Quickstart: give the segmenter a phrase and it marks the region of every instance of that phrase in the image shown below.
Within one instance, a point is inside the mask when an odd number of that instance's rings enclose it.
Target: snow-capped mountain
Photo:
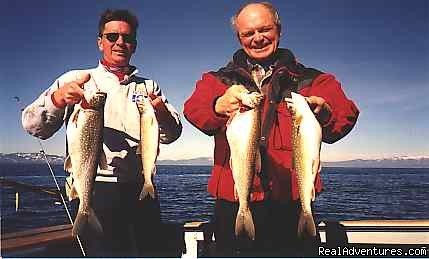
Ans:
[[[8,154],[0,153],[0,163],[45,163],[45,158],[44,154],[42,152],[38,153],[12,153]],[[46,157],[51,164],[63,164],[64,162],[64,158],[63,156],[55,155],[50,155],[46,154]]]
[[[429,168],[429,156],[395,156],[388,158],[366,159],[357,159],[344,161],[326,162],[322,162],[322,166],[327,167],[349,167],[372,168]],[[45,163],[44,156],[42,153],[14,153],[8,154],[0,153],[0,163]],[[158,160],[156,164],[163,165],[213,165],[213,159],[209,157],[199,157],[199,158],[176,160]],[[64,160],[64,156],[54,155],[47,155],[49,162],[53,164],[63,164]]]
[[[330,167],[351,167],[374,168],[429,168],[429,156],[405,156],[394,156],[389,158],[367,159],[357,159],[345,161],[329,162],[323,162],[323,166]]]

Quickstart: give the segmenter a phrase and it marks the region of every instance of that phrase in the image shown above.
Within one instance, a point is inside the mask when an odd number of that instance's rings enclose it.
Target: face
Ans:
[[[132,30],[131,26],[127,23],[123,21],[111,21],[105,24],[103,34],[97,41],[99,48],[103,55],[104,60],[111,64],[118,66],[124,66],[128,65],[132,55],[135,51],[136,47],[136,41],[130,41],[128,35],[132,35]],[[111,37],[110,33],[119,33],[119,37],[115,40],[115,37]]]
[[[275,23],[275,20],[272,14],[263,6],[255,4],[256,5],[250,5],[244,8],[237,17],[236,22],[237,36],[242,47],[248,56],[258,61],[263,61],[270,58],[278,48],[280,36],[280,32]]]

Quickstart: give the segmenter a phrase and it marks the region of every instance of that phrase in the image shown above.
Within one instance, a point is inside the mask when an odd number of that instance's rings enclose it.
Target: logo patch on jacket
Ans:
[[[142,98],[146,98],[149,96],[145,94],[140,94],[134,93],[132,96],[132,102],[141,101],[144,99]]]

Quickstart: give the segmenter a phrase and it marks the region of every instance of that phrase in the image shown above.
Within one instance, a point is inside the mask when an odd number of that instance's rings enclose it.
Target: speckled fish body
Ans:
[[[155,111],[148,97],[140,96],[136,101],[137,106],[140,114],[140,150],[142,162],[142,173],[144,180],[143,186],[139,198],[141,200],[145,198],[149,195],[153,200],[155,197],[155,191],[152,179],[156,172],[156,165],[155,165],[158,154],[159,138],[159,127],[157,119],[155,115]]]
[[[259,105],[263,96],[257,93],[246,94],[242,95],[243,103],[251,109],[239,111],[231,118],[227,125],[226,134],[231,153],[230,158],[230,164],[235,185],[235,190],[238,197],[239,205],[235,226],[235,234],[238,236],[244,233],[252,240],[255,238],[255,229],[251,211],[249,205],[251,189],[254,176],[260,165],[259,143],[261,118]]]
[[[298,94],[292,92],[292,101],[289,105],[292,115],[292,126],[293,162],[298,183],[301,207],[301,212],[298,225],[298,237],[312,236],[316,236],[316,228],[312,214],[311,203],[315,198],[314,182],[317,174],[320,170],[321,166],[320,161],[320,151],[322,135],[321,127],[310,108],[305,98]]]
[[[73,187],[70,198],[74,198],[76,194],[80,201],[78,212],[73,228],[72,233],[74,236],[81,234],[82,230],[88,224],[98,232],[102,232],[101,226],[91,206],[91,199],[94,186],[95,178],[102,148],[103,116],[103,110],[106,97],[106,93],[96,92],[87,92],[85,95],[86,106],[84,110],[80,104],[75,105],[73,112],[68,122],[67,127],[68,156],[65,163],[65,170],[71,173],[73,177]]]

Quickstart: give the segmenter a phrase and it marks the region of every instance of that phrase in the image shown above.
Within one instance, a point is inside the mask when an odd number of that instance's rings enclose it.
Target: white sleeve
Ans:
[[[61,128],[68,110],[72,107],[67,106],[66,108],[59,108],[54,105],[51,98],[53,93],[66,82],[69,81],[75,80],[76,74],[77,73],[69,72],[59,78],[32,103],[25,108],[22,113],[22,127],[30,134],[41,139],[46,139],[50,137]]]

